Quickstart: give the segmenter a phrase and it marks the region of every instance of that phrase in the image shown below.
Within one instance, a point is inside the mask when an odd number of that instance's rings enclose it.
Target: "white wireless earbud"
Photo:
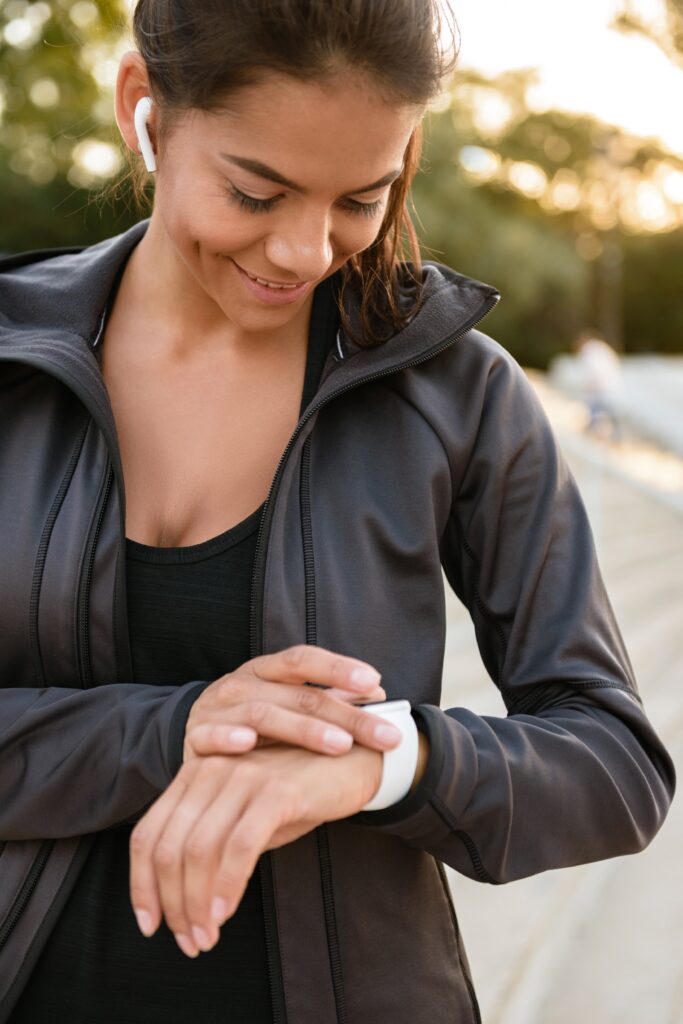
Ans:
[[[137,136],[141,151],[146,167],[149,172],[155,172],[157,168],[155,156],[152,146],[147,127],[147,122],[151,114],[152,108],[152,99],[148,96],[144,96],[138,102],[135,109],[134,118],[134,123]]]

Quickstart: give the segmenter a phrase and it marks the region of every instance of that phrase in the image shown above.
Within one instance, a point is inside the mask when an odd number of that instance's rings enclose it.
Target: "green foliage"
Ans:
[[[554,354],[566,350],[585,319],[590,270],[576,252],[571,219],[545,215],[536,202],[511,190],[486,186],[473,187],[464,176],[457,155],[466,146],[480,144],[481,139],[458,118],[449,110],[430,114],[425,151],[424,172],[417,178],[413,191],[423,237],[428,240],[424,256],[442,261],[464,274],[495,285],[503,298],[481,328],[502,342],[525,364],[542,368]],[[529,160],[529,145],[521,149],[519,139],[509,143]]]
[[[626,216],[626,200],[619,199],[625,170],[632,177],[634,198],[638,184],[661,164],[681,169],[683,163],[651,141],[630,138],[588,116],[574,116],[552,110],[541,113],[529,111],[524,100],[525,87],[532,74],[521,71],[491,82],[473,72],[457,76],[449,107],[430,113],[426,133],[424,172],[415,181],[414,195],[427,257],[443,261],[460,272],[496,285],[503,298],[481,328],[502,342],[523,364],[544,369],[553,356],[569,350],[580,329],[588,324],[602,326],[599,311],[610,305],[606,298],[623,307],[623,337],[611,339],[628,351],[638,351],[644,346],[670,352],[683,351],[683,334],[674,267],[681,266],[682,230],[650,234],[618,219]],[[532,198],[510,184],[509,168],[516,163],[550,183],[568,180],[577,186],[576,203],[563,210],[546,199]],[[484,131],[477,121],[488,94],[503,97],[508,107],[507,122],[496,131]],[[618,294],[606,297],[601,261],[616,246],[623,259],[623,279]],[[485,164],[488,156],[499,168],[476,179],[466,168]]]
[[[130,224],[137,217],[133,211],[93,202],[120,160],[120,149],[113,121],[113,105],[110,85],[120,53],[125,46],[126,7],[122,0],[57,0],[51,3],[4,0],[0,5],[0,250],[6,251],[95,241]]]
[[[640,235],[628,238],[625,243],[624,317],[626,326],[625,352],[656,352],[674,354],[683,352],[683,303],[681,299],[681,269],[683,265],[683,232],[678,231],[659,236]]]

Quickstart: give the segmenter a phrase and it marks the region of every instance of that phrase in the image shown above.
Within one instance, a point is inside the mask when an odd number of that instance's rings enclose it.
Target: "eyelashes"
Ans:
[[[253,212],[267,212],[272,208],[276,201],[276,197],[268,199],[257,199],[247,195],[231,185],[228,191],[229,198],[243,209]]]
[[[253,213],[262,212],[267,212],[273,207],[280,197],[274,197],[267,199],[257,199],[242,192],[231,184],[228,190],[228,196],[231,201],[237,203],[241,208]],[[370,217],[374,216],[380,209],[382,205],[382,199],[369,203],[363,203],[349,199],[340,201],[342,208],[354,214]]]

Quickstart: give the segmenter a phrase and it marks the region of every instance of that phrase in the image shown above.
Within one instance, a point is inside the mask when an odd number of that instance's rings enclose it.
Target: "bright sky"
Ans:
[[[528,95],[535,109],[554,107],[570,111],[591,113],[608,122],[622,126],[638,135],[660,138],[669,148],[683,156],[683,70],[676,68],[652,42],[634,35],[623,35],[607,28],[620,0],[576,0],[561,4],[547,0],[451,0],[461,34],[459,66],[475,68],[489,76],[519,67],[539,67],[539,84]],[[632,0],[632,7],[648,19],[662,16],[662,0]]]

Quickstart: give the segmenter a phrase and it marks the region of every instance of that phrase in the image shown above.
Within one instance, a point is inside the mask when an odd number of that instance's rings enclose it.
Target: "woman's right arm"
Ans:
[[[127,821],[136,820],[171,782],[179,766],[171,754],[177,747],[177,734],[197,696],[210,684],[204,681],[193,681],[180,686],[160,686],[145,684],[110,684],[88,689],[56,687],[0,689],[0,841],[73,836],[90,833]]]
[[[135,822],[168,786],[185,760],[207,753],[236,753],[225,727],[248,726],[261,741],[273,739],[333,754],[324,746],[324,734],[331,724],[350,733],[350,739],[380,751],[395,745],[395,740],[378,739],[374,732],[379,721],[351,704],[350,700],[385,699],[377,676],[354,687],[350,676],[354,668],[373,668],[352,658],[313,645],[299,645],[250,660],[214,682],[194,681],[182,685],[108,684],[88,689],[56,687],[30,688],[0,688],[0,841],[74,836],[99,831],[118,824]],[[327,691],[301,685],[310,679],[333,688]]]

